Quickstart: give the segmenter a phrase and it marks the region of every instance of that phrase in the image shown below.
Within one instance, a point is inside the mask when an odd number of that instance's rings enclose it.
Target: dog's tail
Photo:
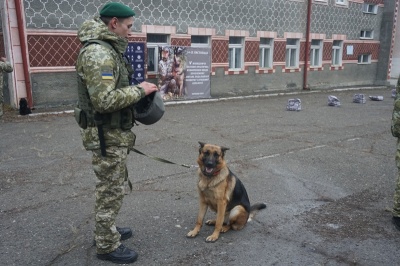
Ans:
[[[258,212],[258,211],[266,208],[267,207],[266,204],[262,203],[255,203],[257,204],[253,204],[250,208],[250,212],[249,216],[248,221],[251,221],[255,216]]]

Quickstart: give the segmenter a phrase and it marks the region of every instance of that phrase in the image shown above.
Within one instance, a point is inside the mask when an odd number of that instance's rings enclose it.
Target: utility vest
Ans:
[[[100,114],[95,111],[91,102],[88,91],[81,78],[78,74],[78,105],[74,111],[75,118],[77,122],[82,129],[86,129],[88,127],[100,127],[104,128],[129,130],[133,127],[135,122],[134,115],[134,105],[122,109],[112,113]],[[86,47],[92,44],[99,44],[111,50],[118,62],[117,62],[120,67],[120,72],[117,78],[117,84],[115,89],[125,87],[130,85],[130,80],[133,76],[134,72],[129,62],[128,58],[121,56],[110,43],[99,40],[88,40],[81,49],[78,57],[84,52]]]

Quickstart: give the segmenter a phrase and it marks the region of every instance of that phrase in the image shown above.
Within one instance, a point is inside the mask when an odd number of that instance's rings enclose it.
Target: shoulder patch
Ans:
[[[107,66],[103,66],[101,69],[101,72],[102,80],[111,80],[115,77],[113,77],[113,72],[112,68]]]

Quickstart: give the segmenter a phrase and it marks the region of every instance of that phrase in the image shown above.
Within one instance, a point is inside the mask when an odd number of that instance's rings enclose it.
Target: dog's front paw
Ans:
[[[186,237],[191,238],[193,238],[197,236],[198,232],[197,230],[193,230],[189,232],[186,236]]]
[[[213,242],[217,241],[219,237],[219,235],[215,234],[213,234],[211,235],[206,238],[206,242],[212,243]]]

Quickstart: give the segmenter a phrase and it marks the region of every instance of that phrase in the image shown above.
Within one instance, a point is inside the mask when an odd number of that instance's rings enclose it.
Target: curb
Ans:
[[[318,90],[308,91],[284,92],[275,93],[261,94],[242,96],[229,97],[215,98],[204,99],[188,100],[177,101],[165,102],[164,105],[173,105],[188,104],[201,103],[214,102],[234,100],[262,98],[288,95],[311,94],[313,93],[330,92],[353,91],[362,90],[385,89],[389,87],[385,86],[376,86],[372,87],[370,86],[368,87],[362,87],[331,89]],[[70,114],[74,112],[73,110],[64,110],[66,111],[52,112],[46,112],[30,114],[28,116],[52,115],[66,114]],[[19,117],[23,115],[18,115]]]

